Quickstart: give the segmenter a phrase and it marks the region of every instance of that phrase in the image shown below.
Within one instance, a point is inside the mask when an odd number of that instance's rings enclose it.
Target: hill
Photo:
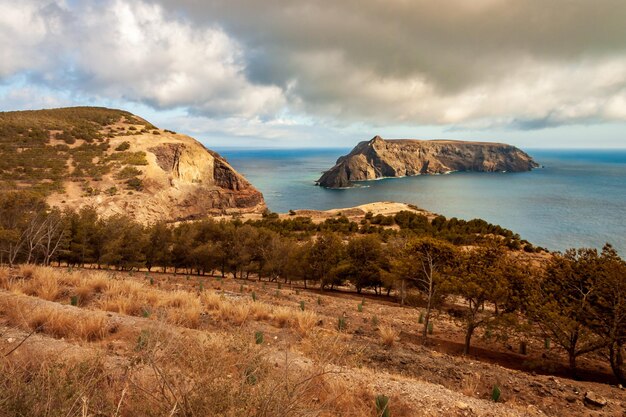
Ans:
[[[458,171],[497,172],[507,171],[511,172],[528,171],[538,166],[529,155],[515,147],[499,143],[453,141],[449,140],[386,140],[377,135],[369,141],[360,142],[348,155],[340,157],[334,167],[324,173],[317,183],[321,186],[329,188],[343,188],[352,186],[354,181],[361,181],[387,177],[398,177],[428,174],[442,174]]]
[[[55,207],[76,209],[86,206],[96,206],[100,215],[128,214],[142,222],[161,220],[172,221],[205,217],[210,214],[261,212],[265,207],[263,197],[244,177],[239,174],[218,154],[207,149],[193,138],[168,130],[158,129],[150,123],[126,111],[91,107],[76,107],[48,110],[5,112],[0,113],[0,191],[26,189],[46,197],[48,203]]]

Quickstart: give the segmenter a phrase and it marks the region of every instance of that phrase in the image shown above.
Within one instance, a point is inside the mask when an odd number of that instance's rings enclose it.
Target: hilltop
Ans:
[[[343,188],[353,186],[353,182],[388,177],[398,177],[428,174],[443,174],[456,171],[501,172],[506,171],[513,172],[528,171],[538,166],[530,156],[514,146],[498,143],[443,140],[421,140],[405,139],[387,140],[377,136],[369,141],[360,142],[349,154],[341,157],[337,160],[336,165],[322,175],[316,184],[329,188]]]
[[[172,221],[200,218],[215,214],[261,212],[265,209],[263,196],[220,155],[206,148],[193,138],[165,129],[160,129],[145,120],[126,111],[92,107],[76,107],[46,110],[6,112],[0,113],[0,191],[20,189],[29,190],[46,197],[46,201],[53,207],[76,209],[93,205],[102,215],[127,214],[144,223],[159,220]]]

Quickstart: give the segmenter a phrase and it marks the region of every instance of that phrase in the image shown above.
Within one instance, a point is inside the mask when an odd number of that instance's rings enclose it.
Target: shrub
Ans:
[[[143,182],[140,178],[134,177],[126,181],[126,184],[129,189],[136,191],[142,191],[143,189]]]
[[[115,151],[122,152],[127,150],[130,149],[130,142],[126,141],[124,141],[115,148]]]
[[[262,331],[256,331],[255,334],[255,343],[258,344],[263,344],[264,340],[264,335]]]
[[[137,176],[142,174],[142,171],[141,171],[133,166],[125,166],[124,168],[119,171],[115,174],[115,178],[119,180],[123,180],[130,179]]]

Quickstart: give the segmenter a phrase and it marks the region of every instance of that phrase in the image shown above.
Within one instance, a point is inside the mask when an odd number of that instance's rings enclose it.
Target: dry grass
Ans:
[[[9,289],[10,285],[10,272],[8,268],[4,267],[0,267],[0,289]]]
[[[165,296],[161,302],[160,308],[161,306],[166,312],[166,321],[171,324],[192,328],[198,328],[200,324],[200,319],[202,312],[202,306],[198,297],[194,294],[182,291],[178,291]]]
[[[33,302],[34,300],[21,296],[14,298],[4,297],[0,298],[0,312],[7,320],[9,324],[20,328],[44,333],[57,338],[66,338],[93,341],[103,339],[111,329],[108,320],[104,316],[90,312],[84,312],[75,308]]]
[[[471,374],[464,376],[463,380],[461,384],[461,393],[467,396],[473,397],[479,394],[479,388],[481,384],[481,373],[471,373]]]
[[[381,325],[379,328],[379,332],[383,345],[387,347],[392,347],[400,334],[396,330],[389,326]]]
[[[222,296],[214,292],[208,291],[204,291],[200,296],[201,302],[207,310],[219,310],[224,301]]]
[[[273,320],[278,327],[286,327],[290,324],[294,317],[294,310],[286,307],[278,307],[274,309],[272,314]]]
[[[238,325],[243,325],[252,315],[252,310],[250,302],[245,302],[243,301],[236,303],[229,301],[224,301],[220,307],[219,311],[219,315],[220,319]]]
[[[301,337],[305,337],[309,335],[318,323],[319,319],[318,315],[314,312],[310,311],[301,311],[296,313],[294,324],[295,329]]]

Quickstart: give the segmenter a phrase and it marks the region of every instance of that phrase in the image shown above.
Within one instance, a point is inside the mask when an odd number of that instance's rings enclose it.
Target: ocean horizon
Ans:
[[[552,250],[562,251],[571,247],[600,247],[609,242],[623,255],[626,251],[626,149],[524,149],[542,166],[534,171],[518,173],[490,173],[456,172],[445,175],[430,175],[384,179],[362,182],[354,189],[330,190],[314,185],[317,179],[335,164],[337,158],[349,152],[351,148],[261,149],[215,148],[264,195],[268,208],[275,212],[287,212],[291,209],[309,209],[322,210],[351,207],[378,201],[393,201],[414,204],[422,208],[445,216],[466,219],[480,218],[510,229],[536,245]]]

